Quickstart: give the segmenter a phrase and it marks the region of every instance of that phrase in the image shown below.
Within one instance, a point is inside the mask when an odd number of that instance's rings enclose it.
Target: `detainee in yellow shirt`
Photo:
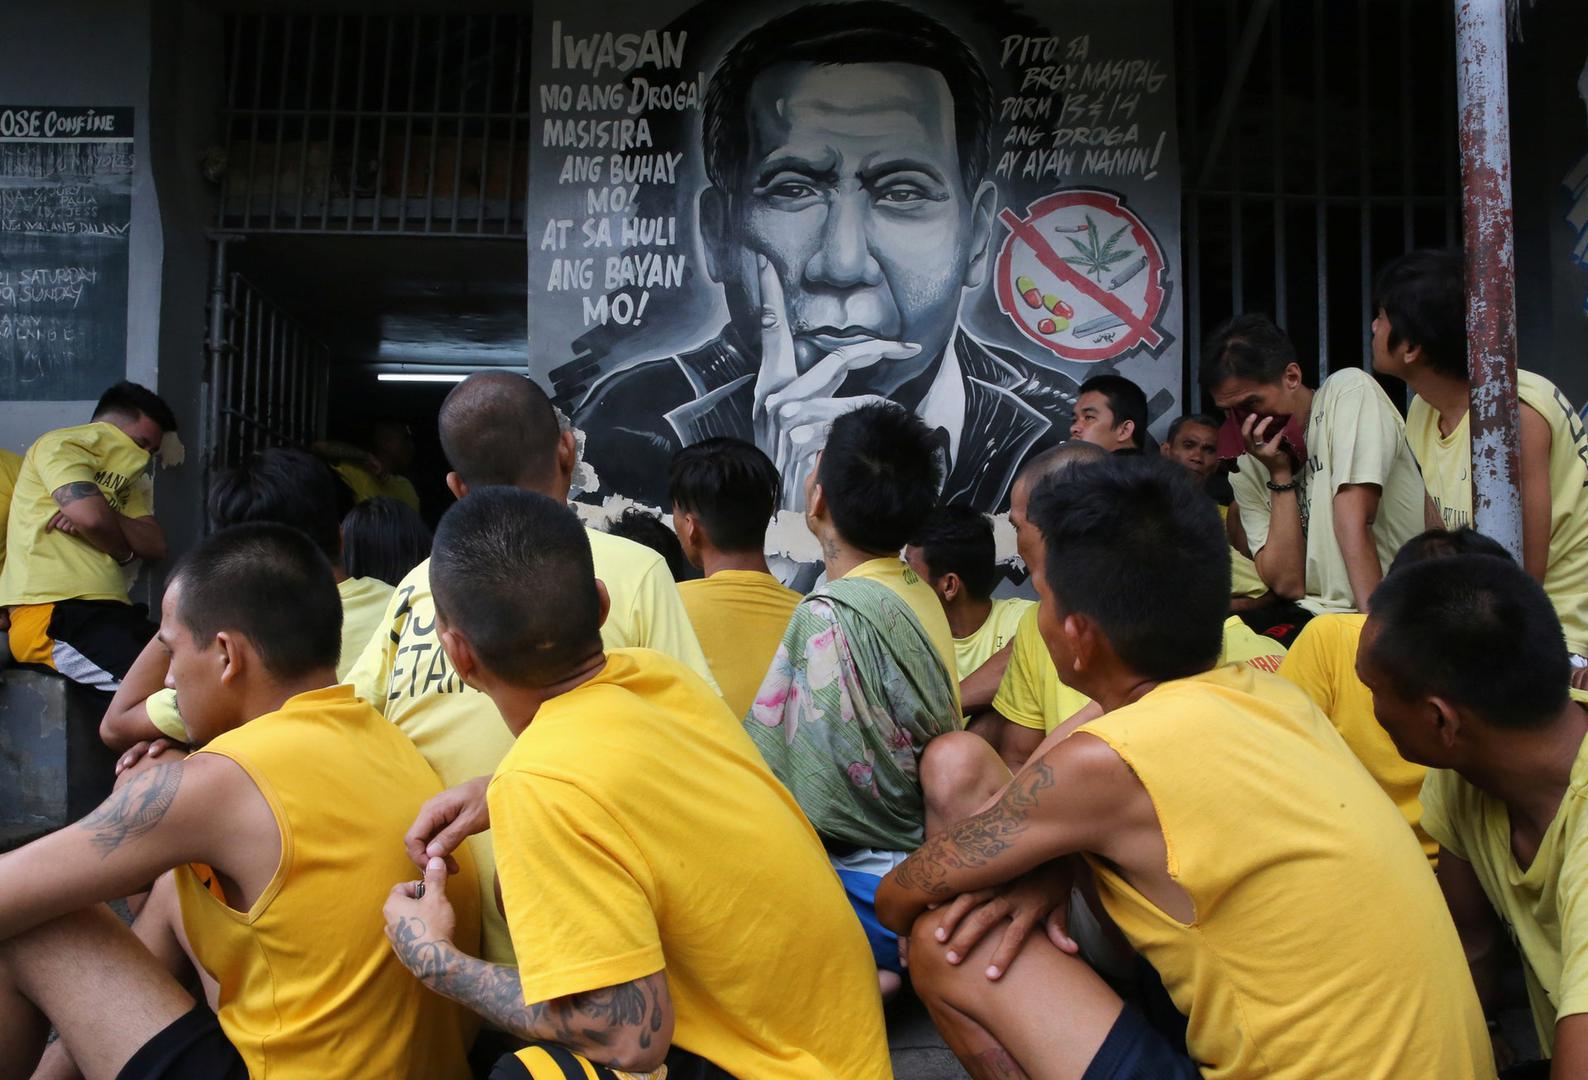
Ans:
[[[1529,998],[1541,1048],[1556,1077],[1588,1076],[1588,740],[1588,697],[1568,687],[1570,667],[1558,619],[1540,585],[1508,559],[1464,554],[1396,570],[1377,591],[1358,652],[1357,671],[1372,693],[1376,715],[1404,757],[1429,768],[1422,790],[1423,825],[1440,846],[1437,874],[1471,962],[1472,976],[1484,1000],[1495,1000],[1508,936],[1522,953]]]
[[[414,876],[401,844],[408,821],[442,785],[409,741],[333,679],[341,612],[328,561],[303,534],[279,524],[250,524],[215,534],[184,559],[164,593],[160,640],[171,653],[171,678],[193,709],[197,752],[182,761],[153,761],[83,820],[0,859],[0,980],[9,1016],[19,1015],[16,994],[32,995],[83,1074],[286,1078],[350,1077],[465,1078],[477,1018],[414,981],[390,948],[381,909],[393,886]],[[466,874],[436,887],[450,898],[459,943],[477,943],[479,892],[465,852]],[[29,1075],[48,1026],[23,1023],[5,1030],[6,1075]],[[103,904],[159,877],[154,899],[132,934]],[[219,981],[219,997],[208,1005],[183,990],[191,965]],[[73,992],[40,994],[36,988],[69,986]],[[214,868],[207,886],[194,863]]]
[[[307,452],[289,448],[272,448],[254,453],[234,467],[219,474],[211,484],[207,505],[210,524],[216,530],[251,522],[272,522],[295,527],[312,538],[331,564],[343,612],[337,678],[344,679],[375,630],[395,590],[379,579],[349,577],[343,565],[337,482],[325,465]],[[165,686],[169,655],[158,642],[151,642],[132,666],[101,721],[101,739],[114,750],[125,750],[139,742],[163,737],[184,743],[189,741],[175,691]]]
[[[765,555],[767,529],[776,511],[781,489],[780,475],[771,460],[753,444],[731,437],[712,437],[678,451],[670,462],[668,487],[674,528],[687,561],[704,572],[704,578],[679,583],[678,590],[712,672],[731,711],[741,719],[748,713],[801,596],[770,574]]]
[[[1472,523],[1472,466],[1463,267],[1459,252],[1417,251],[1400,257],[1381,270],[1376,284],[1372,347],[1374,370],[1404,380],[1415,394],[1406,416],[1406,434],[1428,489],[1448,530]],[[1588,436],[1576,408],[1552,382],[1534,372],[1518,369],[1523,565],[1550,597],[1578,667],[1588,659]]]
[[[488,699],[466,684],[451,668],[438,630],[426,559],[399,583],[378,625],[347,677],[357,693],[409,736],[449,788],[493,772],[513,742]],[[540,388],[526,377],[501,371],[476,373],[449,392],[438,419],[442,445],[453,468],[447,483],[459,500],[485,486],[518,486],[566,502],[576,458],[574,435],[562,431],[553,406]],[[656,551],[592,529],[589,534],[597,573],[609,596],[609,614],[601,633],[609,648],[646,647],[671,655],[712,683],[710,672],[665,561]],[[513,956],[505,922],[494,904],[486,904],[484,924],[485,956],[494,962],[511,962]],[[489,833],[471,841],[484,896],[494,895],[495,868]]]
[[[1239,664],[1216,667],[1229,595],[1225,539],[1215,509],[1174,467],[1149,458],[1091,463],[1039,488],[1029,505],[1045,551],[1034,571],[1041,631],[1058,665],[1104,712],[1022,770],[992,807],[932,839],[887,877],[877,895],[877,912],[890,928],[910,935],[911,978],[951,1045],[1014,1074],[1041,1075],[1058,1062],[1073,1076],[1093,1066],[1112,1075],[1231,1080],[1396,1080],[1409,1076],[1494,1078],[1493,1059],[1459,940],[1420,849],[1395,809],[1306,696],[1280,678]],[[1184,1050],[1170,1044],[1083,962],[1042,933],[1030,935],[1011,957],[1006,934],[988,933],[951,901],[958,895],[1019,885],[1056,901],[1068,895],[1065,856],[1084,858],[1109,916],[1157,972],[1188,1025]],[[1053,1023],[1054,1001],[1064,1002],[1064,1023]]]
[[[468,810],[419,821],[415,834],[425,843],[446,820],[485,821],[477,802],[484,795],[497,846],[503,900],[521,965],[516,969],[477,960],[450,940],[442,859],[427,861],[425,896],[404,885],[387,904],[389,932],[412,971],[437,993],[461,1002],[532,1046],[499,1063],[493,1075],[559,1079],[585,1068],[572,1055],[631,1074],[712,1066],[738,1077],[879,1080],[892,1075],[870,950],[815,833],[725,704],[703,680],[675,660],[648,649],[606,650],[598,630],[605,600],[597,586],[587,534],[558,499],[494,488],[471,495],[447,512],[436,534],[431,570],[444,647],[460,675],[483,689],[516,741],[488,784],[474,784]],[[427,852],[438,857],[462,830],[449,829]]]
[[[47,432],[32,444],[17,475],[7,517],[5,566],[0,569],[0,608],[7,609],[10,654],[19,662],[43,665],[82,685],[113,693],[155,631],[144,607],[132,605],[127,592],[138,560],[155,562],[166,558],[165,534],[154,518],[148,467],[166,434],[175,434],[176,421],[167,403],[144,387],[126,381],[109,388],[96,405],[91,423]]]
[[[0,449],[0,573],[3,573],[5,557],[5,543],[6,523],[17,477],[24,459],[19,455],[7,450]]]

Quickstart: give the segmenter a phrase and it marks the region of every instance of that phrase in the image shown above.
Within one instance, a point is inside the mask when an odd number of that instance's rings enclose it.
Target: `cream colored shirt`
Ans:
[[[1422,476],[1405,436],[1405,423],[1383,390],[1367,372],[1348,367],[1328,377],[1314,395],[1306,433],[1307,465],[1300,475],[1299,499],[1305,543],[1305,596],[1297,603],[1313,613],[1356,611],[1357,605],[1333,525],[1333,498],[1343,485],[1374,484],[1382,491],[1373,530],[1381,571],[1404,543],[1425,529],[1425,493]],[[1241,455],[1238,471],[1230,477],[1250,550],[1256,555],[1268,540],[1272,500],[1266,485],[1271,473],[1249,453]]]

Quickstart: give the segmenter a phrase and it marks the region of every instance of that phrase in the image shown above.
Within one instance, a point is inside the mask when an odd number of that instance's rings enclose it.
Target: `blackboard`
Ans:
[[[125,374],[129,245],[133,168],[133,109],[119,107],[0,106],[0,400],[92,400]]]
[[[1078,385],[1090,375],[1117,371],[1145,388],[1158,432],[1175,416],[1181,383],[1180,184],[1173,79],[1173,6],[1165,0],[1078,4],[1062,0],[854,0],[837,4],[800,0],[545,0],[535,6],[529,265],[530,368],[584,435],[592,499],[615,495],[666,507],[666,459],[678,446],[724,433],[760,442],[785,474],[804,475],[755,413],[761,370],[759,289],[765,273],[779,277],[800,372],[846,342],[904,342],[917,351],[857,370],[813,397],[883,394],[916,409],[942,432],[948,462],[943,498],[999,508],[1020,460],[1067,435]]]

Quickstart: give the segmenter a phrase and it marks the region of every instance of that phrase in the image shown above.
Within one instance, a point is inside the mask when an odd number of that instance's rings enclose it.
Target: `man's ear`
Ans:
[[[571,485],[571,479],[577,463],[577,436],[570,430],[560,433],[555,457],[558,473],[559,489],[564,489]]]
[[[1282,383],[1287,390],[1293,391],[1299,388],[1303,382],[1302,372],[1297,362],[1292,362],[1287,365],[1282,377]]]
[[[1093,665],[1097,651],[1097,633],[1095,625],[1086,616],[1073,613],[1065,616],[1061,624],[1061,631],[1064,636],[1068,650],[1072,659],[1072,670],[1078,672],[1086,671]]]
[[[1167,458],[1171,457],[1171,443],[1166,441],[1159,444],[1159,451],[1161,456]]]
[[[1413,345],[1403,340],[1399,350],[1400,354],[1399,361],[1409,366],[1422,364],[1424,357],[1422,345]],[[1393,354],[1396,350],[1391,350]]]
[[[728,253],[729,213],[730,209],[727,198],[722,191],[714,186],[707,186],[699,194],[697,207],[697,226],[701,237],[707,273],[711,280],[719,284],[723,284],[730,268],[732,256]]]
[[[1425,700],[1425,704],[1431,711],[1431,718],[1435,726],[1437,736],[1442,746],[1448,750],[1453,748],[1464,732],[1464,719],[1458,709],[1444,698],[1432,697]]]
[[[468,487],[456,471],[448,471],[446,478],[446,485],[456,499],[460,500],[467,496]]]
[[[819,521],[827,519],[828,509],[826,505],[824,490],[819,480],[813,482],[807,502],[806,513],[808,518]]]
[[[249,672],[251,653],[243,636],[230,631],[222,631],[216,633],[214,640],[214,662],[219,666],[219,679],[223,687],[229,690],[237,689],[238,681],[246,676]]]
[[[1135,425],[1134,420],[1126,419],[1119,424],[1116,430],[1120,431],[1128,443],[1134,445],[1134,437]]]
[[[990,181],[984,180],[977,191],[971,205],[970,255],[962,281],[966,288],[978,288],[986,278],[992,256],[990,248],[997,206],[998,192],[996,186]]]
[[[438,627],[440,640],[448,660],[461,681],[475,689],[480,689],[475,680],[480,670],[480,665],[478,659],[466,637],[451,627],[442,625]]]
[[[952,571],[943,575],[936,584],[936,588],[939,594],[946,603],[953,603],[964,590],[963,582],[956,573]]]
[[[611,604],[609,592],[603,581],[597,578],[595,582],[599,601],[599,625],[603,627],[610,613]]]

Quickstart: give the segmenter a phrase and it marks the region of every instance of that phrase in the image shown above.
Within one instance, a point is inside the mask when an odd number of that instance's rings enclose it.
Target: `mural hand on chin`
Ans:
[[[864,405],[888,400],[880,395],[832,396],[853,370],[865,369],[883,360],[905,360],[919,353],[920,345],[871,338],[838,347],[802,373],[798,369],[794,339],[777,270],[765,255],[757,255],[757,303],[761,313],[761,362],[754,388],[753,421],[757,446],[773,460],[782,480],[782,507],[796,511],[804,510],[804,479],[825,440],[826,428],[836,416]]]

